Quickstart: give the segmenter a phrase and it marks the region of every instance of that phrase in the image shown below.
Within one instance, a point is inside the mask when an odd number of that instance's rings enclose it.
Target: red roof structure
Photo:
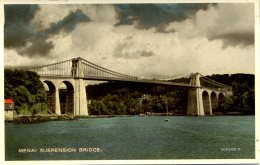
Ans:
[[[5,99],[5,104],[10,104],[14,103],[13,99]]]

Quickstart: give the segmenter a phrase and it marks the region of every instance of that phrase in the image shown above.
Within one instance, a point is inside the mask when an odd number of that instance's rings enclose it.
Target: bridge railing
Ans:
[[[82,68],[84,73],[84,77],[90,76],[94,76],[109,77],[121,78],[134,79],[138,79],[138,77],[132,76],[127,75],[113,71],[97,65],[86,60],[82,59],[82,65],[83,63],[82,67],[84,68]]]
[[[28,70],[33,71],[34,71],[40,75],[41,76],[55,76],[60,77],[71,76],[71,66],[72,68],[71,60],[65,60],[67,61],[63,61],[56,63],[50,64],[37,67],[33,67]]]

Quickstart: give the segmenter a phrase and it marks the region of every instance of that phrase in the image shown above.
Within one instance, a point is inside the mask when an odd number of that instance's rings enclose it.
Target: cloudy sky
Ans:
[[[34,5],[4,5],[5,18],[4,35],[4,66],[24,66],[48,64],[70,59],[76,57],[80,57],[104,67],[118,72],[135,76],[144,77],[169,78],[188,74],[192,72],[199,72],[205,75],[210,74],[254,73],[254,50],[254,3],[222,3],[208,4],[204,3],[190,4],[111,4],[87,5],[83,4],[75,5],[57,5],[52,4]]]

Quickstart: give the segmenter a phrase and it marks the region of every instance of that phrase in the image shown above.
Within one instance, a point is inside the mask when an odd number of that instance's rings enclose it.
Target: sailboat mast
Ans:
[[[166,107],[167,117],[168,115],[168,103],[166,98]]]

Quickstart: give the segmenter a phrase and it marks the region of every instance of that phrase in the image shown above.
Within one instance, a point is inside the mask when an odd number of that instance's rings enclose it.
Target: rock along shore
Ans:
[[[33,115],[29,116],[15,116],[13,120],[14,123],[37,123],[50,121],[54,121],[69,120],[74,120],[74,117],[73,116],[65,115]]]

